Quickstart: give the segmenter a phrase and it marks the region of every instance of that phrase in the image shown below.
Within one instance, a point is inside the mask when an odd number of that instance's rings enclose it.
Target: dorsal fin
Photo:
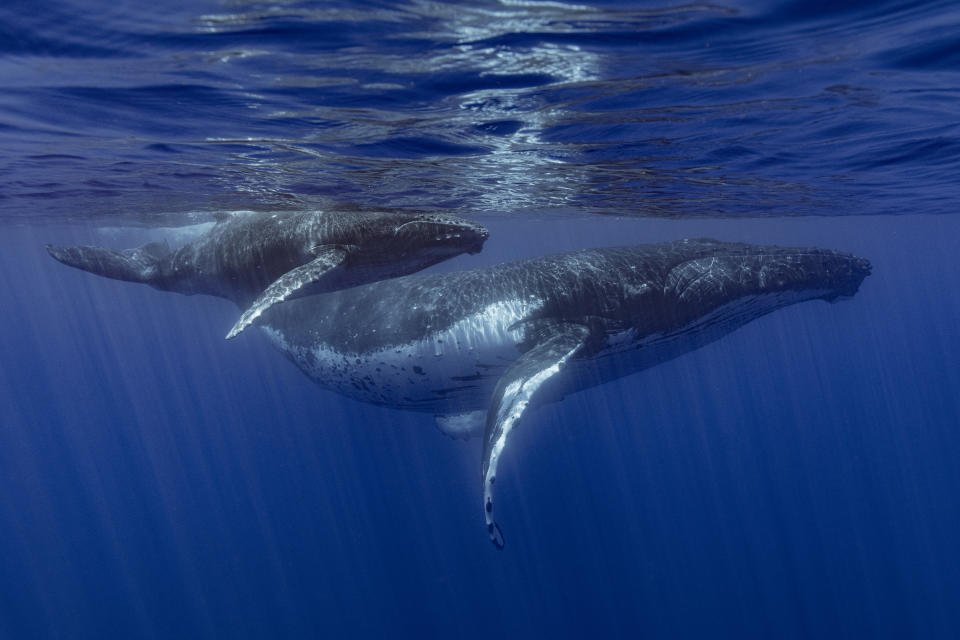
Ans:
[[[476,435],[480,435],[483,431],[486,412],[481,411],[471,411],[458,414],[440,415],[435,416],[435,423],[438,429],[445,435],[451,438],[467,440]]]

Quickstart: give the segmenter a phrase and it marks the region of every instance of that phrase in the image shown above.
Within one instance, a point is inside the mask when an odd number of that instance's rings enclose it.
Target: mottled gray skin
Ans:
[[[812,248],[767,247],[700,239],[658,244],[577,251],[464,272],[406,277],[299,300],[271,309],[258,321],[280,349],[319,385],[363,401],[443,416],[478,412],[484,432],[483,483],[488,530],[494,543],[502,548],[502,535],[493,520],[492,491],[497,461],[509,432],[528,407],[656,365],[717,339],[756,318],[787,305],[810,299],[834,300],[853,295],[870,270],[869,261],[847,254]]]
[[[319,250],[332,246],[342,248],[348,256],[342,266],[316,285],[295,293],[293,297],[346,288],[386,278],[409,274],[460,254],[479,252],[489,233],[482,227],[454,215],[348,212],[279,212],[236,216],[219,222],[203,236],[174,251],[159,242],[124,251],[93,247],[46,247],[51,256],[65,264],[110,278],[147,284],[158,289],[190,295],[205,294],[226,298],[245,308],[273,282],[288,272],[315,259]]]

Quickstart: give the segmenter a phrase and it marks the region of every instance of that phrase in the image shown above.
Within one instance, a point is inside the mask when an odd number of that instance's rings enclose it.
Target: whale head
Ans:
[[[440,256],[450,257],[463,253],[477,254],[481,251],[484,243],[489,236],[489,232],[482,226],[460,217],[440,214],[417,214],[396,224],[393,231],[393,241],[397,247],[407,247],[413,251],[420,251]]]
[[[830,302],[853,296],[871,270],[870,261],[848,253],[824,249],[759,246],[711,241],[686,241],[691,243],[689,257],[678,261],[665,275],[663,293],[671,303],[675,321],[681,323],[701,321],[709,316],[711,321],[738,325],[782,307],[807,300],[821,299]],[[707,249],[700,254],[701,244]]]
[[[385,213],[369,216],[363,225],[356,227],[356,233],[361,236],[350,256],[350,265],[359,272],[367,273],[367,280],[371,281],[410,274],[465,253],[475,254],[481,251],[489,233],[483,226],[460,217],[442,214]]]

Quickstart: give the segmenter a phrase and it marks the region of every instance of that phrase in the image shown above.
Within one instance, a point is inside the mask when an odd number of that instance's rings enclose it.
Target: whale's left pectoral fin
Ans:
[[[283,275],[266,288],[244,313],[227,335],[226,339],[231,339],[240,333],[270,307],[289,298],[304,287],[317,282],[342,264],[347,256],[347,252],[344,248],[332,245],[320,249],[316,258],[312,261],[295,268]]]
[[[500,378],[492,396],[485,424],[482,470],[484,505],[487,528],[492,542],[499,549],[503,549],[503,536],[493,517],[493,490],[498,462],[510,433],[532,402],[545,394],[545,387],[556,378],[570,358],[574,357],[586,345],[590,332],[586,326],[572,323],[557,323],[538,328],[540,336],[537,340],[535,346],[521,356]]]

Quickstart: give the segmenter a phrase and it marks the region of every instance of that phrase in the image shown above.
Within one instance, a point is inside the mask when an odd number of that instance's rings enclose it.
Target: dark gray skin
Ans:
[[[835,300],[854,295],[871,268],[868,261],[848,254],[813,248],[767,247],[700,239],[639,246],[577,251],[464,272],[406,277],[298,300],[269,310],[259,323],[282,351],[316,383],[362,401],[435,414],[446,432],[462,435],[483,428],[482,480],[488,533],[496,546],[502,549],[503,537],[493,518],[493,488],[497,465],[510,432],[529,407],[644,369],[700,347],[771,311],[805,300]]]
[[[268,307],[286,299],[347,288],[379,280],[409,274],[463,253],[479,253],[489,233],[481,226],[451,215],[353,212],[286,212],[251,214],[220,221],[207,234],[172,252],[162,242],[122,251],[98,247],[46,247],[50,255],[62,263],[109,278],[148,284],[158,289],[186,294],[206,294],[233,300],[242,310],[254,305],[228,337],[232,337]]]

